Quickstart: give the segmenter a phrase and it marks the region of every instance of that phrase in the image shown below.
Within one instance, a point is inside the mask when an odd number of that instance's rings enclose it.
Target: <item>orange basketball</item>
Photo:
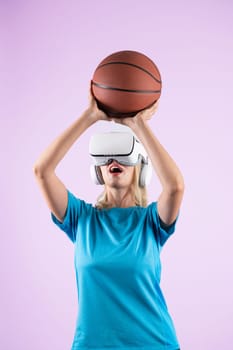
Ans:
[[[95,71],[91,82],[92,92],[100,109],[106,112],[108,116],[117,118],[132,117],[138,112],[149,107],[160,98],[162,85],[160,72],[154,62],[148,57],[140,52],[132,51],[120,51],[110,55],[103,59],[97,67]]]

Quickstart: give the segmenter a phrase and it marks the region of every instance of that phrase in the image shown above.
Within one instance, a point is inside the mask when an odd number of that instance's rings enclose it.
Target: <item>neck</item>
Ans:
[[[106,188],[108,202],[108,206],[111,207],[116,207],[125,208],[129,207],[134,206],[136,205],[134,195],[130,189],[122,189]]]

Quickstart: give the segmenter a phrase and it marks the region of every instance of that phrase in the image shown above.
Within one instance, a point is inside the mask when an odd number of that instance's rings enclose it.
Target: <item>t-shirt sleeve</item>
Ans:
[[[165,225],[160,218],[158,212],[157,206],[157,202],[153,202],[153,203],[149,205],[150,214],[154,227],[154,228],[156,239],[161,248],[162,247],[170,236],[174,233],[178,216],[177,217],[175,221],[170,225]]]
[[[86,209],[86,205],[85,201],[81,200],[74,196],[71,192],[67,190],[68,198],[68,200],[66,212],[64,217],[63,222],[61,222],[57,219],[53,213],[51,213],[51,217],[53,222],[62,230],[66,233],[73,243],[76,241],[77,230],[78,226],[78,221],[80,217]]]

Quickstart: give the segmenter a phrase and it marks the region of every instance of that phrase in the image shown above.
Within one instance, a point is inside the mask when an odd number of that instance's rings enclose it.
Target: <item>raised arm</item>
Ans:
[[[130,127],[144,146],[151,161],[154,169],[162,185],[162,191],[158,200],[158,212],[160,218],[165,225],[169,225],[174,222],[178,214],[182,200],[184,191],[184,181],[181,172],[172,158],[161,144],[150,128],[147,122],[156,111],[158,104],[154,104],[152,107],[143,111],[138,113],[134,118],[127,118],[119,120],[115,120],[116,122],[120,122]]]
[[[57,166],[75,142],[85,131],[88,128],[98,120],[109,120],[103,112],[99,110],[93,97],[91,95],[90,100],[90,105],[88,109],[69,127],[49,145],[39,157],[34,165],[34,172],[37,182],[49,208],[58,220],[62,222],[67,208],[67,190],[65,186],[55,173],[55,170]]]

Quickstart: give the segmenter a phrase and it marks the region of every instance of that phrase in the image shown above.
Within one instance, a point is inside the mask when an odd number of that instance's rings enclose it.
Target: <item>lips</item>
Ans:
[[[109,172],[112,174],[119,174],[123,172],[123,169],[118,163],[114,162],[108,167]]]

